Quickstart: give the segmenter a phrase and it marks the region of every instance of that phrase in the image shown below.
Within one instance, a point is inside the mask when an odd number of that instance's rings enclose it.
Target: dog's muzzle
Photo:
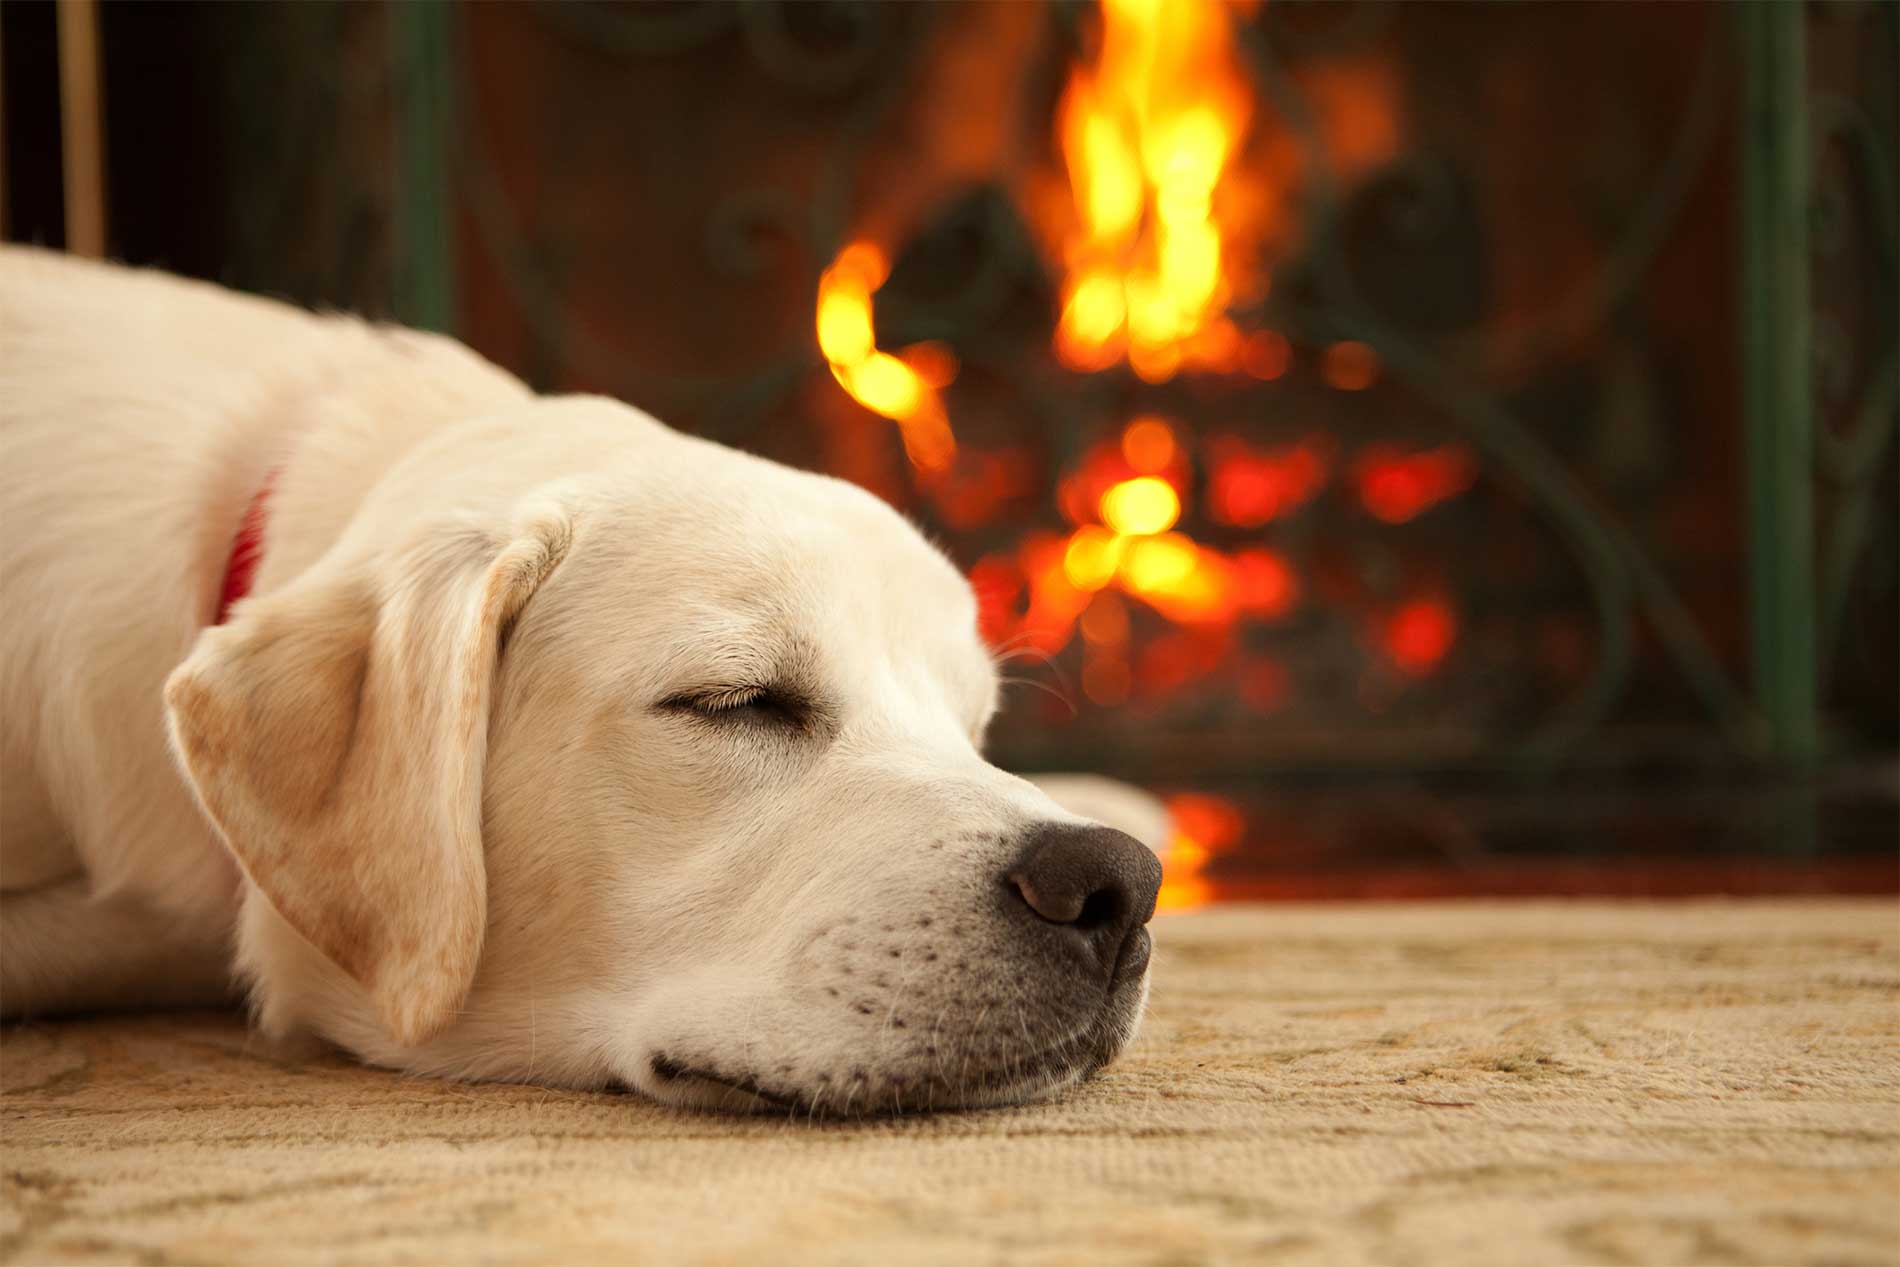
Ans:
[[[961,842],[998,860],[971,874],[967,887],[944,884],[914,894],[916,901],[838,915],[813,930],[796,963],[794,992],[800,1021],[787,1031],[757,1030],[713,1044],[686,1038],[657,1048],[634,1081],[663,1098],[696,1105],[844,1115],[1018,1102],[1079,1081],[1107,1063],[1132,1038],[1145,999],[1151,940],[1146,924],[1154,912],[1162,877],[1157,855],[1135,838],[1107,827],[1047,822],[1001,840],[980,829],[936,839],[933,850]]]

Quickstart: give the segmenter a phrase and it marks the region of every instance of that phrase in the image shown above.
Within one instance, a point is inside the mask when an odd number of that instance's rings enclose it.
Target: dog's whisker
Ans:
[[[1032,645],[1026,645],[1011,650],[992,654],[992,664],[999,672],[1012,663],[1033,658],[1038,667],[1045,669],[1060,682],[1067,686],[1066,677],[1060,662],[1056,656]]]
[[[1038,632],[1030,629],[1025,629],[1020,631],[992,647],[991,651],[993,655],[1004,655],[1033,644]]]
[[[993,657],[1010,657],[1028,655],[1039,656],[1046,660],[1053,658],[1054,653],[1046,651],[1037,644],[1038,640],[1045,636],[1047,631],[1033,628],[1026,628],[990,648]]]

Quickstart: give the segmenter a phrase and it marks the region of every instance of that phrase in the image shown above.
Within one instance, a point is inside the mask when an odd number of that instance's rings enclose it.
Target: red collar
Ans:
[[[279,472],[275,468],[267,473],[262,484],[249,503],[234,539],[223,577],[214,625],[227,622],[232,606],[250,593],[256,571],[263,555],[263,536],[266,520],[266,506]]]

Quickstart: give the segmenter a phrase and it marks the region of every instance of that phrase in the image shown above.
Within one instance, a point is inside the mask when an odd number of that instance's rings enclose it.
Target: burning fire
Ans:
[[[1157,902],[1158,911],[1184,910],[1204,905],[1213,897],[1213,886],[1202,873],[1208,862],[1216,855],[1240,845],[1244,827],[1242,815],[1230,801],[1214,796],[1186,794],[1170,798],[1167,805],[1174,824],[1174,835],[1162,856],[1163,880]]]
[[[1160,698],[1214,676],[1243,705],[1262,714],[1285,707],[1296,689],[1286,663],[1250,645],[1245,626],[1289,618],[1325,580],[1304,574],[1259,533],[1333,491],[1382,524],[1406,524],[1473,486],[1476,459],[1458,443],[1414,452],[1377,444],[1347,454],[1332,436],[1314,433],[1271,445],[1220,433],[1195,439],[1167,417],[1145,415],[1089,448],[1055,486],[1065,530],[1032,534],[971,568],[985,638],[1055,654],[1079,641],[1081,692],[1099,707]],[[1055,135],[1068,180],[1037,201],[1036,227],[1063,270],[1053,352],[1070,369],[1092,373],[1124,363],[1147,384],[1201,371],[1274,382],[1294,370],[1294,346],[1277,329],[1240,330],[1231,317],[1265,295],[1264,257],[1288,250],[1286,190],[1297,183],[1300,159],[1267,119],[1237,164],[1254,122],[1248,82],[1236,59],[1232,13],[1250,0],[1101,0],[1101,41],[1091,61],[1073,66],[1058,108]],[[896,423],[917,484],[949,527],[976,528],[1040,486],[1034,450],[960,448],[942,399],[959,366],[942,344],[879,348],[873,302],[891,267],[886,252],[869,240],[848,244],[820,275],[815,316],[817,343],[837,383],[864,408]],[[1337,174],[1348,180],[1388,160],[1399,147],[1399,80],[1388,63],[1368,61],[1314,68],[1307,81]],[[1367,648],[1399,679],[1424,679],[1440,670],[1461,637],[1459,614],[1445,593],[1416,588],[1359,607]],[[1199,906],[1213,895],[1202,869],[1244,834],[1239,810],[1217,797],[1181,796],[1169,802],[1178,830],[1164,860],[1163,909]],[[1368,344],[1346,341],[1300,351],[1308,370],[1337,393],[1373,389],[1385,368]],[[1192,535],[1196,511],[1234,543],[1217,549]]]
[[[1062,650],[1080,628],[1084,643],[1083,691],[1099,704],[1119,703],[1138,684],[1163,692],[1212,670],[1228,652],[1232,625],[1241,618],[1276,621],[1297,607],[1300,589],[1296,573],[1279,553],[1261,544],[1229,553],[1201,544],[1179,529],[1191,476],[1189,456],[1168,420],[1149,415],[1128,423],[1117,440],[1097,445],[1059,486],[1059,502],[1076,527],[1065,536],[1033,536],[1014,557],[992,556],[971,574],[986,602],[986,630],[994,636],[1015,637],[1049,655]],[[1184,628],[1185,638],[1158,638],[1131,664],[1126,599],[1136,600]],[[1260,458],[1275,473],[1281,460],[1290,465],[1301,497],[1310,496],[1325,476],[1317,439],[1281,458]],[[1217,443],[1216,491],[1240,455]]]
[[[1186,364],[1231,369],[1240,355],[1240,335],[1222,314],[1232,294],[1228,249],[1215,207],[1222,180],[1247,130],[1251,99],[1233,55],[1230,19],[1219,0],[1102,0],[1102,42],[1095,65],[1075,67],[1059,109],[1058,138],[1070,176],[1079,227],[1064,248],[1068,273],[1056,342],[1059,356],[1072,368],[1099,371],[1123,357],[1146,382],[1164,382]]]
[[[1262,542],[1227,551],[1199,542],[1181,529],[1191,487],[1192,457],[1169,420],[1147,415],[1128,424],[1117,439],[1097,444],[1058,485],[1058,505],[1075,526],[1064,535],[1033,534],[1015,552],[988,556],[970,574],[983,604],[983,629],[993,643],[1016,642],[1053,656],[1082,635],[1082,693],[1099,705],[1118,705],[1135,694],[1162,696],[1226,666],[1233,673],[1239,697],[1257,711],[1272,711],[1285,703],[1289,684],[1285,668],[1267,656],[1237,656],[1235,630],[1244,620],[1270,624],[1294,613],[1303,599],[1302,577],[1284,555]],[[1334,445],[1323,435],[1311,435],[1283,448],[1261,449],[1233,436],[1216,436],[1203,445],[1209,518],[1232,527],[1254,529],[1292,513],[1321,494],[1335,476]],[[1345,466],[1349,489],[1366,514],[1390,524],[1404,523],[1471,487],[1476,461],[1464,446],[1452,444],[1410,454],[1388,445],[1368,445]],[[1461,623],[1449,598],[1434,594],[1405,600],[1374,618],[1372,644],[1391,667],[1410,679],[1435,674],[1458,641]],[[1130,599],[1180,627],[1136,646],[1130,632]]]
[[[938,345],[920,345],[896,356],[876,349],[872,296],[888,275],[889,264],[884,252],[871,243],[857,242],[844,249],[820,278],[816,319],[818,342],[835,378],[854,399],[872,411],[898,423],[908,457],[923,472],[939,473],[949,469],[957,449],[938,390],[955,379],[956,365]]]

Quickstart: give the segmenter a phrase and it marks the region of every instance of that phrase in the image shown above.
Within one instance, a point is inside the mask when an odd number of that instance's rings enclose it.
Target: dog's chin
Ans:
[[[950,1060],[923,1070],[900,1059],[888,1066],[841,1064],[834,1069],[795,1078],[769,1079],[712,1051],[696,1052],[683,1042],[652,1053],[622,1080],[628,1087],[673,1107],[714,1112],[793,1115],[803,1118],[851,1118],[1008,1106],[1044,1099],[1087,1080],[1126,1049],[1138,1029],[1148,990],[1147,974],[1115,985],[1098,1014],[1072,1034],[1042,1046],[1015,1052],[981,1066]]]

